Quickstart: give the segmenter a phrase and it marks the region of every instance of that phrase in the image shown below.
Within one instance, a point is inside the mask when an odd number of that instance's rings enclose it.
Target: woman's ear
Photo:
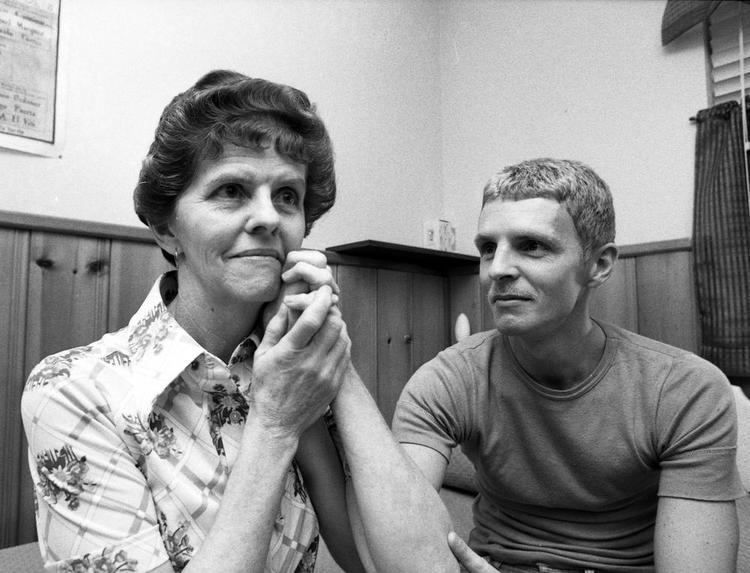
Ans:
[[[618,256],[618,251],[615,243],[607,243],[593,251],[589,259],[590,269],[589,281],[587,286],[594,288],[602,285],[608,280],[612,273]]]
[[[167,223],[160,224],[162,225],[149,224],[149,228],[157,243],[161,249],[169,253],[173,253],[179,249],[179,241],[172,232]]]

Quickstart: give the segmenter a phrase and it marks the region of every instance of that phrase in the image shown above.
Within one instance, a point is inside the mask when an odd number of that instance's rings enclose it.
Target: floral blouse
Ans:
[[[68,350],[46,358],[29,374],[22,401],[22,415],[29,446],[29,462],[36,495],[37,527],[46,570],[60,572],[147,572],[169,560],[177,572],[185,567],[213,525],[236,456],[248,409],[244,396],[250,385],[253,354],[259,338],[252,334],[235,350],[228,365],[199,346],[177,323],[162,301],[172,301],[178,286],[173,272],[160,278],[128,326],[87,346]],[[318,545],[318,521],[295,463],[288,470],[284,493],[274,527],[266,567],[268,573],[312,573]]]

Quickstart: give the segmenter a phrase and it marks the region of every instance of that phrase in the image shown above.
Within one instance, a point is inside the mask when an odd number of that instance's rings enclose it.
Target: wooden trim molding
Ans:
[[[619,247],[619,257],[624,258],[633,257],[666,253],[684,251],[692,252],[692,240],[689,238],[678,239],[628,245]]]
[[[126,240],[140,242],[155,243],[149,229],[136,227],[63,218],[5,211],[0,210],[0,227],[52,232],[56,233]]]

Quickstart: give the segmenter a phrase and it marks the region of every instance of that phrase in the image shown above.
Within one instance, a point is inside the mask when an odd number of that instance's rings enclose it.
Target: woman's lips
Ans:
[[[275,259],[282,263],[284,261],[280,252],[274,249],[259,248],[261,249],[250,249],[241,251],[230,256],[230,258],[260,257],[270,257]]]

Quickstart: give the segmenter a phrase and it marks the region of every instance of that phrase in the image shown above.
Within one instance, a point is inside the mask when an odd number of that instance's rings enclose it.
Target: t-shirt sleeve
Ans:
[[[471,426],[470,420],[471,369],[461,355],[453,349],[447,349],[418,369],[405,386],[397,404],[392,425],[393,432],[399,442],[422,445],[435,450],[449,460],[453,448],[458,444],[468,440]]]
[[[734,398],[729,382],[720,370],[708,362],[693,355],[686,355],[675,360],[673,367],[662,388],[656,414],[657,441],[656,446],[661,472],[658,495],[709,501],[728,501],[741,497],[744,492],[736,466],[737,421]]]
[[[34,485],[37,527],[46,571],[101,570],[148,571],[169,560],[159,529],[156,511],[146,479],[136,465],[136,461],[119,435],[112,419],[110,407],[98,388],[92,372],[97,370],[96,361],[86,357],[73,359],[63,354],[47,359],[33,370],[27,382],[22,399],[22,416],[29,447],[29,468]]]

